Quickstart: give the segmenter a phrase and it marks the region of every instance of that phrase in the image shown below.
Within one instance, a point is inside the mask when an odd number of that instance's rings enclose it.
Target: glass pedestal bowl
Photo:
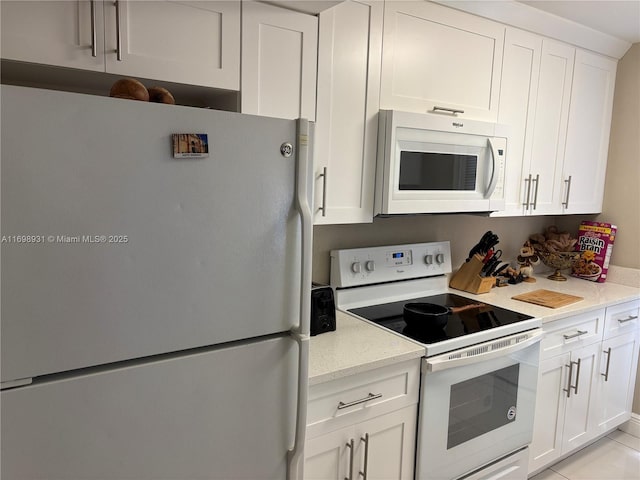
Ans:
[[[543,264],[555,270],[553,274],[550,275],[546,278],[556,281],[567,281],[566,277],[562,275],[561,270],[570,269],[574,262],[580,258],[580,252],[552,252],[540,249],[535,251],[539,256]]]

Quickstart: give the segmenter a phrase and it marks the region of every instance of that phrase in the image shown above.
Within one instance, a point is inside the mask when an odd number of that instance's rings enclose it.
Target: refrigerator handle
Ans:
[[[311,271],[312,263],[312,241],[313,229],[312,216],[310,204],[312,175],[309,142],[311,125],[307,119],[298,119],[297,123],[296,190],[297,205],[301,218],[301,234],[302,250],[301,255],[300,318],[298,328],[292,331],[292,336],[299,345],[297,409],[294,444],[288,453],[287,480],[302,480],[304,467],[303,462],[307,416],[308,386],[308,376],[310,328],[311,293],[312,275]]]

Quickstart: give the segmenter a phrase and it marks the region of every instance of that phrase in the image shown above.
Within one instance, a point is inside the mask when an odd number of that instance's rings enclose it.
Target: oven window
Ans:
[[[399,190],[451,190],[460,191],[465,190],[472,191],[476,190],[476,176],[478,159],[476,155],[403,151],[400,155],[400,169]]]
[[[513,365],[451,386],[450,397],[447,450],[465,442],[515,421],[516,414],[519,371],[519,364]]]

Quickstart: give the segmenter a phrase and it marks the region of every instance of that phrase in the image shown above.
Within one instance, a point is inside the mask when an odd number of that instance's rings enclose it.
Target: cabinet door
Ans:
[[[563,453],[571,451],[594,437],[597,432],[593,426],[593,419],[596,411],[595,386],[595,381],[598,374],[597,366],[601,342],[571,351],[571,360],[573,367],[567,385],[570,385],[570,393],[567,398],[562,449]]]
[[[638,330],[630,334],[622,335],[606,340],[602,344],[598,373],[596,380],[596,394],[598,398],[598,402],[596,410],[595,427],[598,431],[603,433],[619,425],[630,418],[638,358]]]
[[[377,138],[377,113],[379,109],[380,71],[382,40],[383,2],[367,2],[347,1],[319,14],[319,29],[317,112],[315,154],[315,199],[314,220],[316,224],[359,223],[373,221],[373,209]]]
[[[495,122],[497,118],[505,27],[497,23],[472,15],[428,2],[404,1],[394,1],[385,3],[385,15],[381,85],[381,108],[421,112],[433,111],[434,106],[453,108],[464,110],[464,117]]]
[[[241,91],[241,112],[246,113],[279,118],[294,119],[300,117],[315,121],[315,113],[318,21],[317,17],[261,3],[243,2],[242,25],[242,68]]]
[[[540,362],[536,400],[533,437],[530,447],[529,472],[537,471],[561,456],[562,452],[562,436],[565,417],[565,408],[567,397],[566,391],[568,378],[568,366],[570,359],[570,353],[559,355]]]
[[[516,29],[508,28],[506,33],[500,95],[501,99],[498,118],[498,122],[509,126],[509,134],[505,175],[505,208],[503,212],[498,212],[495,216],[520,215],[529,211],[528,206],[531,200],[531,179],[529,175],[531,159],[531,148],[535,117],[535,112],[542,45],[542,37]]]
[[[415,443],[417,419],[417,404],[370,420],[356,426],[356,431],[359,435],[359,441],[364,450],[356,465],[359,470],[354,478],[358,478],[358,472],[365,478],[383,480],[406,480],[413,479],[413,475],[415,455]]]
[[[310,439],[306,439],[305,452],[304,478],[308,480],[343,480],[346,478],[354,478],[350,471],[355,461],[355,449],[357,445],[355,438],[354,428],[351,426]]]
[[[572,81],[575,49],[571,46],[545,39],[543,40],[539,84],[536,107],[531,158],[532,192],[530,202],[530,213],[535,214],[546,214],[561,213],[562,193],[563,189],[562,174]]]
[[[105,2],[106,71],[112,73],[158,79],[173,82],[207,86],[236,91],[239,87],[240,39],[240,3],[231,1],[184,1],[180,2],[161,0],[155,1],[121,0],[117,2]]]
[[[576,54],[568,124],[563,178],[565,183],[563,212],[567,214],[596,213],[601,211],[608,149],[617,62],[613,59],[577,49]]]
[[[99,71],[104,71],[104,39],[103,6],[102,1],[89,1],[85,0],[67,1],[20,1],[0,1],[1,15],[1,54],[3,59],[7,59]]]

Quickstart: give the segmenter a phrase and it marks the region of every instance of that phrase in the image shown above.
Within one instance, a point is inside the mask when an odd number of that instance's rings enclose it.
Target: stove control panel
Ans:
[[[404,280],[434,276],[451,273],[451,263],[450,242],[439,242],[338,250],[331,251],[331,287],[342,287],[359,286],[400,280]]]

